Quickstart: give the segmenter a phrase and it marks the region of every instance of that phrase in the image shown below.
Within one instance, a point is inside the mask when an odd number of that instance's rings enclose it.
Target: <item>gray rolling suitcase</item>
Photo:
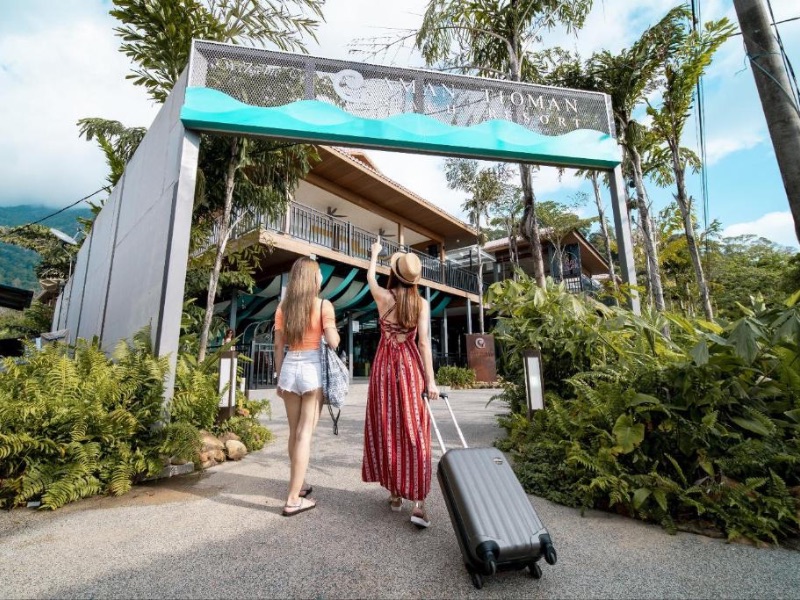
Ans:
[[[443,397],[464,448],[447,450],[426,396],[425,400],[437,438],[443,453],[438,465],[437,476],[468,572],[475,587],[482,588],[484,575],[493,575],[499,570],[519,570],[527,568],[532,578],[539,579],[543,573],[539,562],[543,557],[551,566],[556,563],[557,555],[549,534],[542,524],[525,492],[503,454],[495,448],[469,448],[457,423],[447,396]]]

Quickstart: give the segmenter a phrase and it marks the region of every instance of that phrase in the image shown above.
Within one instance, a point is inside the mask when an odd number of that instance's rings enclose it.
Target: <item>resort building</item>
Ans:
[[[214,311],[228,322],[239,338],[238,350],[252,358],[245,371],[250,389],[274,384],[272,330],[274,315],[292,263],[300,256],[315,256],[323,276],[322,296],[333,303],[342,336],[342,350],[354,377],[367,377],[380,334],[377,319],[378,315],[366,281],[371,245],[379,234],[385,248],[378,274],[388,275],[387,258],[398,249],[417,253],[423,264],[423,275],[419,291],[430,301],[432,343],[435,369],[444,364],[466,365],[465,333],[473,333],[480,290],[476,267],[475,229],[382,174],[363,151],[323,146],[317,147],[320,159],[295,191],[285,213],[277,219],[256,215],[241,220],[231,239],[238,249],[253,243],[271,247],[255,275],[256,287],[250,292],[224,289]],[[483,287],[513,272],[508,263],[508,240],[487,243],[482,256],[485,264]],[[587,277],[608,269],[598,254],[579,233],[568,247]],[[526,268],[524,249],[520,254],[520,266]]]

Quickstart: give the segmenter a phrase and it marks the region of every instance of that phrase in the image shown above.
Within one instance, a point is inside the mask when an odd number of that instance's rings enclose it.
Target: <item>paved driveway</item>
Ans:
[[[428,504],[434,523],[428,531],[418,531],[403,514],[389,512],[383,489],[359,481],[365,386],[356,383],[337,438],[331,434],[326,412],[316,438],[310,478],[319,502],[317,509],[289,519],[280,516],[288,469],[285,448],[287,429],[281,402],[276,403],[270,424],[277,441],[237,463],[226,463],[203,473],[142,485],[124,497],[89,499],[51,513],[24,509],[0,513],[0,598],[84,597],[119,598],[278,597],[353,598],[800,598],[800,552],[782,549],[759,549],[688,534],[669,535],[658,527],[592,510],[582,518],[578,511],[532,498],[557,547],[559,562],[554,568],[543,563],[544,577],[537,582],[522,572],[503,573],[488,580],[482,590],[474,589],[465,570],[436,481]],[[503,407],[487,403],[491,391],[456,391],[450,395],[468,439],[473,445],[490,445],[499,432],[493,415]],[[452,445],[456,438],[451,428],[444,433]]]

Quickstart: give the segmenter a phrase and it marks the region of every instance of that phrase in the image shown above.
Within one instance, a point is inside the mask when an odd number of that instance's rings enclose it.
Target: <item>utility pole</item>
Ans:
[[[770,18],[762,0],[734,0],[734,5],[765,116],[794,221],[796,234],[800,241],[800,108],[792,93],[792,88],[782,60],[782,55],[771,25]]]

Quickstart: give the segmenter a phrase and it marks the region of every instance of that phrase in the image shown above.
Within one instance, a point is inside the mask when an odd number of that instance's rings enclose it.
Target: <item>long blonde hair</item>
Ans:
[[[295,261],[290,272],[285,296],[280,305],[283,314],[285,341],[291,346],[302,342],[305,333],[309,325],[315,304],[318,298],[319,286],[317,277],[320,272],[319,265],[312,259],[305,256]]]
[[[404,328],[409,329],[417,325],[421,308],[421,303],[422,299],[418,292],[418,288],[416,284],[409,285],[401,281],[395,276],[393,272],[390,272],[387,288],[393,291],[396,303],[395,318],[397,323]]]

